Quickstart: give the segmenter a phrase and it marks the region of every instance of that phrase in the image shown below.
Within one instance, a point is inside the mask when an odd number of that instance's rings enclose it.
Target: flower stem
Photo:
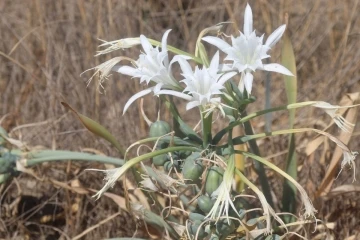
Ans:
[[[212,126],[212,113],[209,114],[205,112],[203,108],[200,108],[201,113],[202,129],[203,141],[203,145],[204,149],[207,149],[209,144],[210,142],[211,144],[212,136],[211,130]]]

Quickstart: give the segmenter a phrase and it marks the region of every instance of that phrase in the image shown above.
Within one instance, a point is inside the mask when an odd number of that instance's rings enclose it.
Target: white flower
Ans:
[[[200,68],[196,65],[194,73],[189,63],[183,58],[179,57],[177,60],[179,63],[182,71],[182,75],[184,78],[181,82],[185,82],[186,87],[182,93],[177,91],[167,90],[162,90],[157,93],[159,94],[167,94],[176,96],[184,99],[189,101],[186,106],[187,110],[191,109],[197,106],[209,107],[210,106],[216,106],[221,107],[221,98],[214,95],[224,94],[220,91],[224,88],[223,84],[237,73],[235,72],[229,72],[224,74],[219,72],[219,52],[217,52],[212,59],[209,67]]]
[[[347,106],[341,107],[336,105],[332,105],[326,102],[319,101],[312,105],[314,107],[320,108],[324,110],[334,121],[337,126],[341,129],[346,132],[351,132],[352,129],[355,125],[349,122],[340,114],[338,110],[341,108],[346,108],[355,106],[357,105]]]
[[[253,20],[252,11],[249,5],[247,5],[245,10],[244,23],[244,33],[240,33],[240,37],[235,37],[231,36],[232,41],[232,45],[219,38],[210,36],[204,37],[203,40],[217,47],[225,53],[227,54],[226,60],[232,61],[232,65],[230,65],[230,69],[235,69],[241,73],[241,79],[239,83],[239,88],[242,93],[245,89],[250,94],[252,89],[253,75],[251,73],[258,69],[268,71],[278,72],[287,75],[294,76],[291,72],[280,64],[272,63],[274,64],[263,64],[262,60],[271,57],[267,53],[280,39],[284,32],[287,25],[282,25],[271,34],[263,45],[263,35],[259,38],[253,30]]]
[[[168,57],[167,45],[166,41],[168,35],[171,30],[167,30],[163,36],[162,41],[161,51],[159,51],[159,47],[153,47],[147,38],[143,35],[140,36],[141,44],[144,50],[144,53],[140,54],[139,59],[135,63],[135,67],[125,66],[114,66],[112,70],[120,73],[126,75],[136,78],[140,78],[140,82],[146,82],[147,85],[151,82],[155,83],[155,86],[144,90],[139,92],[129,99],[124,108],[123,112],[125,113],[128,107],[137,99],[151,92],[153,92],[157,95],[160,89],[164,89],[181,90],[182,88],[177,80],[173,76],[171,70],[171,66],[175,59],[170,63]]]

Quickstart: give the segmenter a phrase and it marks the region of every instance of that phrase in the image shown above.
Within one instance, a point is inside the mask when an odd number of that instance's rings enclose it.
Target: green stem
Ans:
[[[207,150],[209,143],[211,143],[212,137],[211,128],[212,130],[212,113],[208,114],[208,116],[205,115],[208,113],[205,113],[203,108],[200,108],[201,114],[202,129],[203,141],[203,146],[205,150],[206,148]]]
[[[69,151],[62,151],[58,150],[56,151],[48,150],[44,150],[46,151],[33,152],[27,153],[27,159],[28,159],[25,164],[26,167],[30,167],[39,164],[50,161],[54,161],[75,160],[82,161],[97,162],[116,165],[116,166],[120,166],[124,164],[126,162],[122,159],[114,158],[105,156],[89,154],[87,153],[81,153]]]

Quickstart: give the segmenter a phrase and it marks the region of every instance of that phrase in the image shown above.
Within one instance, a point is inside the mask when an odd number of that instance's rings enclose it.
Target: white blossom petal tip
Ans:
[[[244,32],[245,36],[249,36],[253,31],[253,19],[252,10],[249,4],[248,3],[245,9],[244,20]]]
[[[281,65],[276,63],[271,63],[273,64],[265,64],[263,65],[263,69],[267,71],[276,72],[286,75],[290,76],[294,76],[294,74],[288,70],[288,69]]]
[[[142,97],[152,92],[153,90],[153,88],[149,88],[144,90],[143,90],[133,95],[126,103],[123,110],[123,116],[125,113],[133,102]]]
[[[284,33],[286,29],[286,25],[284,24],[277,28],[267,39],[265,45],[271,48],[278,42]]]

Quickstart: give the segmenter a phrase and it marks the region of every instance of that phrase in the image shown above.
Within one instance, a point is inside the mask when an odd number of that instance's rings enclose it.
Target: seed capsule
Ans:
[[[220,185],[223,179],[223,177],[224,169],[221,168],[217,166],[214,166],[210,168],[207,174],[205,185],[205,190],[208,195],[211,196],[211,195]]]
[[[154,157],[153,157],[152,161],[155,166],[162,166],[168,161],[170,160],[167,158],[167,154],[160,154],[162,155],[158,155]]]
[[[194,152],[196,153],[193,153],[187,158],[185,160],[182,171],[183,177],[186,180],[190,180],[189,184],[190,183],[193,183],[199,181],[201,176],[203,172],[203,167],[199,161],[197,160],[201,157],[200,153]]]
[[[207,233],[205,231],[205,227],[203,224],[200,228],[200,226],[202,223],[203,222],[199,220],[195,220],[195,221],[189,223],[188,226],[188,230],[190,234],[190,235],[195,236],[197,235],[198,237],[198,239],[202,239],[206,237]]]
[[[202,210],[205,214],[209,213],[213,206],[215,202],[215,200],[212,200],[209,196],[203,195],[201,196],[197,199],[197,203],[201,211]]]
[[[168,172],[173,168],[177,168],[175,169],[179,170],[179,162],[176,160],[173,161],[173,162],[169,160],[166,163],[165,161],[164,168],[166,172]]]
[[[189,220],[193,221],[200,220],[198,221],[203,221],[205,218],[205,216],[201,214],[197,213],[192,213],[192,211],[189,215]]]
[[[228,220],[226,219],[222,219],[218,221],[216,225],[216,233],[221,236],[221,239],[224,239],[229,235],[234,232],[235,228],[235,226],[234,222],[230,219],[228,224]]]
[[[159,120],[151,124],[149,134],[150,137],[158,137],[162,136],[171,132],[171,128],[170,126],[167,122]]]

